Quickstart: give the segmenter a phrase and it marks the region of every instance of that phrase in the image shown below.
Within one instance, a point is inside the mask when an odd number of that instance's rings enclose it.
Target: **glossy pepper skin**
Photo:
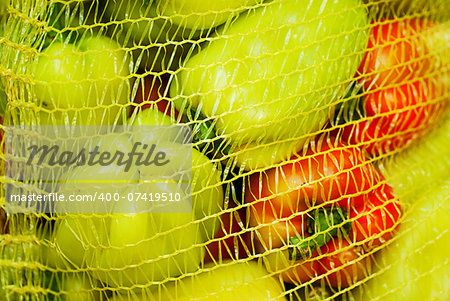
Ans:
[[[379,298],[389,301],[400,300],[449,300],[448,280],[450,275],[448,267],[448,251],[450,247],[450,205],[449,198],[450,192],[449,181],[450,155],[448,151],[450,138],[450,117],[447,113],[443,123],[436,127],[434,131],[410,148],[394,156],[383,159],[379,166],[381,170],[389,180],[397,194],[402,196],[402,202],[408,205],[408,211],[398,229],[398,236],[376,256],[379,263],[374,271],[376,276],[359,288],[352,290],[354,300],[361,301]]]
[[[261,266],[254,262],[235,262],[229,261],[220,266],[206,266],[204,271],[198,275],[185,277],[178,281],[166,283],[159,291],[154,291],[145,295],[128,295],[114,297],[112,301],[140,301],[147,300],[151,301],[162,300],[176,300],[180,301],[197,300],[210,300],[231,301],[238,300],[259,301],[286,300],[283,289],[279,281],[274,278],[269,276],[266,270]]]
[[[280,274],[284,281],[292,283],[305,283],[325,273],[324,266],[317,258],[326,253],[323,248],[336,238],[345,236],[347,245],[364,244],[369,248],[380,245],[392,237],[401,213],[400,207],[393,198],[391,188],[382,184],[383,178],[370,162],[366,160],[361,150],[353,146],[348,146],[338,141],[330,141],[322,144],[319,139],[316,147],[312,147],[302,156],[294,157],[290,162],[263,172],[252,174],[247,182],[245,200],[248,205],[249,223],[254,232],[253,241],[257,252],[264,255],[263,259],[269,271]],[[361,279],[360,269],[354,269],[359,272],[351,279]],[[349,283],[330,280],[331,285]],[[338,279],[340,273],[328,277]],[[334,260],[334,257],[329,257],[329,262]],[[349,252],[354,255],[354,251]]]
[[[350,232],[350,240],[356,242],[364,242],[368,248],[374,248],[385,244],[388,240],[392,239],[402,214],[401,207],[398,200],[394,197],[394,192],[391,186],[383,183],[380,187],[373,190],[365,196],[365,202],[360,206],[351,208],[349,212],[349,217],[352,221],[352,228]]]
[[[190,36],[195,34],[195,31],[189,30],[179,30],[177,26],[166,18],[161,16],[158,12],[158,2],[152,0],[148,1],[142,0],[112,0],[105,3],[105,9],[104,22],[107,24],[109,32],[117,36],[120,42],[130,48],[135,62],[139,61],[140,68],[146,71],[151,71],[176,70],[180,64],[180,59],[186,55],[193,43],[180,43],[180,41],[188,40]],[[172,44],[176,41],[177,45]],[[123,20],[129,20],[124,23]],[[198,37],[198,33],[194,36]]]
[[[114,287],[121,286],[143,285],[192,272],[198,269],[205,253],[204,244],[215,235],[218,225],[217,214],[223,206],[223,192],[220,183],[220,170],[205,156],[193,149],[192,154],[192,205],[182,202],[180,204],[183,213],[162,212],[158,213],[115,213],[111,215],[62,215],[57,225],[56,245],[70,262],[79,268],[86,268],[92,276]],[[146,173],[154,172],[154,166],[151,170],[133,167],[125,175],[123,170],[111,165],[103,168],[86,167],[80,171],[68,176],[71,181],[100,179],[141,181]],[[106,141],[105,148],[130,149],[129,140]],[[177,183],[157,183],[158,191],[146,191],[149,192],[176,192]],[[141,120],[140,122],[159,124],[170,121],[169,117],[158,111],[153,110],[162,119],[148,117],[147,121]],[[179,156],[180,163],[175,156],[171,156],[171,166],[163,166],[167,170],[186,160],[185,156]],[[101,187],[106,192],[115,193],[118,188],[113,185]],[[131,207],[124,207],[125,212],[133,212]],[[187,212],[185,206],[192,206],[192,212]],[[128,189],[122,190],[120,195],[127,195]],[[126,202],[122,206],[135,206]],[[150,112],[150,108],[140,113]]]
[[[206,246],[205,259],[205,263],[211,262],[220,264],[222,262],[231,259],[237,260],[247,258],[252,249],[252,245],[250,243],[250,234],[246,228],[246,212],[245,208],[234,210],[230,212],[222,213],[220,216],[220,223],[214,240],[208,242]]]
[[[123,25],[134,43],[149,46],[158,42],[163,43],[169,40],[181,41],[206,35],[211,28],[218,26],[226,22],[230,18],[235,16],[246,8],[263,1],[261,0],[228,0],[224,1],[182,0],[111,0],[105,5],[106,21],[127,20]],[[150,23],[148,19],[152,19]]]
[[[324,256],[319,259],[319,269],[321,274],[326,274],[325,278],[328,285],[339,289],[347,287],[369,276],[372,268],[371,256],[363,253],[362,247],[352,245],[349,241],[342,238],[334,238],[325,245],[321,247],[320,253]]]
[[[358,206],[351,207],[347,214],[351,222],[351,227],[345,236],[335,237],[320,248],[318,263],[319,274],[323,275],[325,281],[328,285],[339,289],[350,286],[368,277],[372,274],[373,258],[373,252],[378,248],[384,246],[393,238],[397,231],[402,214],[402,210],[398,200],[394,197],[392,187],[386,184],[381,184],[381,186],[372,189],[369,193],[351,198],[359,199],[363,198],[364,202]],[[360,201],[352,201],[356,204]]]
[[[196,30],[203,30],[207,31],[212,28],[221,25],[247,8],[249,8],[258,3],[262,3],[264,0],[220,0],[216,1],[194,0],[162,0],[158,6],[158,12],[162,15],[170,17],[172,22],[179,27]]]
[[[450,190],[447,177],[446,182],[441,186],[431,184],[425,194],[417,195],[414,203],[398,230],[398,238],[377,254],[377,260],[380,264],[374,270],[375,276],[360,287],[352,291],[354,300],[361,301],[381,298],[388,301],[405,300],[417,301],[424,300],[449,300],[448,280],[450,275],[448,265],[448,251],[450,247],[450,208],[448,200]]]
[[[144,110],[148,108],[157,108],[161,112],[172,117],[176,120],[178,119],[178,112],[172,108],[171,102],[167,100],[168,95],[167,88],[167,79],[164,77],[159,77],[147,76],[134,84],[137,85],[137,90],[133,101],[133,105],[130,110],[129,117],[136,111],[138,112]]]
[[[433,27],[433,22],[423,19],[405,19],[401,20],[389,19],[382,19],[372,23],[371,31],[369,37],[368,49],[361,65],[358,70],[359,79],[367,90],[371,88],[384,87],[395,84],[404,83],[411,80],[423,77],[432,72],[435,67],[430,56],[430,49],[426,42],[426,31]]]
[[[450,137],[450,116],[447,112],[442,121],[430,134],[423,137],[414,145],[410,148],[393,156],[390,156],[378,162],[378,166],[384,176],[388,179],[396,194],[402,196],[402,201],[408,204],[412,204],[417,200],[418,196],[425,194],[435,185],[444,185],[448,179],[448,171],[450,168],[450,151],[448,153]]]
[[[423,19],[413,19],[399,20],[385,19],[374,22],[370,33],[368,49],[359,70],[357,79],[365,90],[361,97],[361,104],[364,109],[362,119],[348,124],[342,131],[342,139],[349,143],[358,145],[366,150],[368,154],[374,157],[394,152],[411,144],[437,124],[448,107],[447,97],[448,93],[449,72],[445,67],[448,54],[446,50],[449,40],[448,34],[442,29],[440,24]]]
[[[129,100],[130,86],[128,77],[130,73],[129,67],[130,59],[126,52],[120,49],[119,45],[111,39],[101,36],[80,38],[76,44],[68,44],[58,41],[54,42],[40,54],[36,61],[33,72],[35,99],[40,109],[36,117],[39,124],[61,125],[69,124],[94,125],[123,123],[122,113],[125,109],[125,105]]]
[[[191,107],[201,110],[202,116],[213,118],[216,135],[224,135],[238,164],[248,170],[268,166],[288,158],[305,142],[307,136],[320,129],[327,119],[331,103],[343,93],[348,80],[354,75],[361,61],[367,42],[365,27],[367,23],[366,11],[358,0],[328,1],[313,0],[306,7],[304,1],[288,0],[280,3],[274,2],[241,15],[235,22],[222,28],[219,35],[197,54],[188,60],[172,80],[170,94],[181,114]]]
[[[106,2],[104,21],[107,25],[111,33],[117,34],[122,44],[126,44],[132,51],[135,61],[139,60],[141,69],[152,72],[157,71],[176,70],[187,55],[196,47],[194,41],[211,34],[213,28],[220,25],[238,14],[248,7],[253,5],[263,0],[204,1],[168,0],[112,0]],[[120,24],[113,23],[118,20]]]

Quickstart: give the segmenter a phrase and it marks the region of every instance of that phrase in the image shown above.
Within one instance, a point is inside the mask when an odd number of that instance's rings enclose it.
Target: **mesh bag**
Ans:
[[[449,175],[450,21],[450,1],[413,0],[234,0],[230,1],[174,0],[8,0],[0,2],[0,107],[2,122],[0,228],[0,300],[421,300],[448,300],[450,281],[448,254],[450,238]],[[166,147],[164,155],[172,156],[168,166],[155,156],[152,167],[86,164],[59,157],[58,163],[27,161],[25,144],[37,128],[60,143],[58,147],[78,147],[72,139],[86,135],[100,147],[94,151],[131,153],[136,141]],[[15,210],[12,201],[17,195],[26,206],[30,197],[59,194],[120,202],[111,213],[74,207],[68,212],[34,204],[26,211]],[[170,212],[158,211],[159,204],[179,204],[177,197],[189,204],[172,207]],[[146,191],[133,190],[148,179],[150,183]],[[145,201],[154,207],[147,212],[137,205]],[[190,133],[181,136],[172,130],[178,126]],[[125,128],[124,138],[109,135]],[[43,171],[39,166],[60,167]]]

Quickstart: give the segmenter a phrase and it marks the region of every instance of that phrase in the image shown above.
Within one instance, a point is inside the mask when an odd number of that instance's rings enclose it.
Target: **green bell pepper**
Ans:
[[[405,218],[401,223],[395,238],[388,246],[375,255],[378,269],[374,271],[373,278],[351,292],[349,300],[370,300],[374,299],[387,300],[445,300],[449,298],[447,287],[450,275],[447,262],[450,245],[450,204],[447,199],[450,193],[448,170],[450,166],[450,155],[448,151],[450,138],[450,117],[447,113],[446,119],[430,134],[424,137],[416,144],[407,150],[382,160],[379,165],[387,180],[393,187],[397,196],[404,202],[406,210],[404,214]]]
[[[118,44],[107,37],[95,36],[80,39],[76,44],[65,44],[60,41],[55,41],[39,55],[33,69],[34,88],[37,104],[40,110],[36,113],[37,123],[42,124],[53,124],[57,125],[72,124],[90,125],[123,123],[121,113],[125,116],[125,104],[129,101],[130,89],[129,77],[130,71],[130,60],[125,51],[121,50]],[[32,119],[25,116],[25,120]]]
[[[167,284],[158,291],[154,291],[148,294],[142,295],[133,294],[113,297],[112,301],[122,301],[131,300],[135,301],[146,300],[176,300],[180,301],[197,300],[216,300],[227,301],[240,300],[253,301],[286,300],[282,287],[279,281],[269,275],[263,267],[254,262],[225,262],[224,265],[216,267],[205,267],[205,269],[200,275],[189,276],[178,281]]]
[[[56,226],[57,230],[55,241],[58,247],[71,264],[80,268],[87,268],[92,276],[114,287],[152,284],[170,277],[174,277],[197,270],[204,256],[204,243],[215,236],[219,219],[215,216],[223,206],[223,192],[220,183],[220,172],[214,164],[202,154],[192,149],[192,212],[186,213],[116,213],[108,215],[63,215]],[[123,180],[141,181],[144,174],[153,171],[142,167],[132,166],[127,173],[116,166],[108,166],[100,168],[90,165],[68,176],[71,181],[107,179],[112,181],[116,179]],[[118,148],[132,149],[126,137],[111,141],[106,141],[99,150]],[[155,117],[154,113],[135,118],[140,121],[129,121],[136,124],[163,124],[164,116]],[[118,192],[123,196],[130,192],[129,188],[117,188],[113,183],[94,190],[99,193],[104,192],[114,193]],[[163,183],[157,185],[160,192],[173,192],[177,184]],[[69,185],[63,186],[62,191],[77,191],[84,194],[88,189]],[[179,159],[185,161],[184,153]],[[156,114],[163,114],[155,110]],[[181,163],[176,161],[171,164]]]
[[[132,51],[135,61],[140,62],[141,67],[152,72],[177,69],[182,59],[196,47],[192,41],[208,35],[212,27],[218,26],[239,13],[245,8],[261,0],[206,1],[200,0],[191,1],[179,0],[172,1],[118,0],[106,2],[104,22],[108,25],[108,30],[111,35],[117,35],[121,43],[127,45]],[[112,21],[122,21],[118,23],[108,23]]]
[[[378,268],[371,279],[352,292],[352,300],[370,300],[375,299],[386,300],[449,300],[448,282],[450,277],[448,265],[448,251],[450,247],[450,204],[447,199],[450,194],[448,178],[446,183],[442,186],[433,187],[430,191],[416,202],[410,211],[406,213],[406,218],[399,227],[397,238],[391,244],[375,256]]]
[[[41,272],[37,267],[37,262],[39,251],[39,247],[37,243],[35,219],[23,214],[10,214],[8,217],[9,227],[8,232],[4,234],[0,232],[0,300],[24,300],[31,299],[33,294],[37,294],[39,291],[40,276]]]
[[[450,116],[448,113],[443,120],[432,132],[425,136],[410,148],[396,155],[388,157],[378,162],[378,166],[386,178],[389,183],[394,189],[396,194],[403,202],[412,203],[420,196],[428,192],[432,186],[441,186],[448,178],[448,171],[450,168],[450,154],[448,150],[450,147]]]
[[[61,293],[60,298],[56,298],[57,301],[90,301],[101,300],[100,294],[100,290],[93,287],[97,284],[95,279],[92,279],[84,273],[61,273],[57,276],[59,276],[60,284],[59,288]]]
[[[232,157],[247,169],[259,168],[279,162],[291,156],[294,151],[302,147],[306,140],[324,125],[332,108],[333,101],[342,96],[360,64],[367,42],[367,18],[365,9],[359,0],[326,1],[312,0],[307,6],[303,1],[289,0],[281,2],[273,2],[242,15],[230,25],[225,25],[206,47],[188,60],[172,79],[170,91],[177,109],[182,113],[194,107],[201,111],[201,115],[212,120],[217,136],[222,135],[228,140]],[[190,122],[203,122],[195,119]]]
[[[222,24],[233,17],[237,15],[245,9],[263,1],[261,0],[239,0],[217,1],[193,0],[161,0],[158,10],[161,15],[169,17],[173,23],[179,27],[197,30],[207,30]]]
[[[166,19],[159,16],[157,12],[157,3],[154,1],[145,1],[115,0],[106,2],[105,10],[104,22],[107,26],[109,34],[117,37],[121,44],[126,45],[130,49],[134,59],[143,68],[152,72],[178,68],[180,58],[186,55],[192,45],[191,43],[180,43],[176,44],[166,42],[171,41],[181,41],[189,39],[191,32],[181,31],[171,22]]]
[[[81,272],[77,273],[64,271],[56,273],[48,271],[42,274],[43,287],[46,291],[46,298],[43,300],[54,301],[91,301],[102,300],[100,290],[93,287],[97,285],[96,280],[91,278],[86,272]]]
[[[178,0],[149,1],[141,0],[136,1],[124,0],[113,0],[108,2],[105,8],[106,15],[104,22],[119,20],[129,20],[123,23],[133,42],[143,45],[150,45],[157,42],[165,43],[169,40],[183,41],[192,38],[197,38],[202,35],[200,31],[209,29],[220,25],[246,8],[248,8],[263,0],[234,0],[230,1]]]

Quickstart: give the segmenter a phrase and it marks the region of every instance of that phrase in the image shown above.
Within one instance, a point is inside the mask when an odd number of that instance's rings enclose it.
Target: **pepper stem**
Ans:
[[[313,236],[307,238],[294,236],[289,238],[289,259],[297,261],[298,260],[305,259],[311,256],[313,252],[324,245],[333,238],[337,236],[339,231],[341,231],[348,235],[351,225],[348,221],[347,223],[348,217],[346,210],[342,208],[337,207],[335,208],[319,208],[313,211],[312,215],[307,222],[307,232]]]

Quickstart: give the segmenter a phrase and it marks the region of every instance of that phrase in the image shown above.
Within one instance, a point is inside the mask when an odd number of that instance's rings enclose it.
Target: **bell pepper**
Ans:
[[[448,178],[448,171],[450,168],[450,153],[448,153],[450,137],[450,117],[447,113],[442,122],[437,124],[432,132],[418,140],[416,144],[410,148],[393,156],[387,157],[379,161],[377,165],[394,189],[396,195],[400,196],[403,202],[411,204],[421,196],[427,193],[435,185],[439,186],[443,185]]]
[[[360,246],[352,244],[351,242],[343,238],[336,237],[320,248],[320,256],[318,260],[319,273],[325,275],[325,283],[332,287],[338,288],[339,289],[348,287],[369,276],[371,272],[373,263],[369,254],[364,254],[364,249]]]
[[[158,4],[156,1],[150,1],[140,0],[136,1],[124,0],[113,0],[100,5],[97,9],[104,9],[104,21],[110,34],[118,39],[121,44],[127,46],[132,54],[135,62],[146,71],[156,72],[177,69],[181,59],[187,55],[193,46],[192,42],[187,42],[193,33],[189,30],[181,30],[166,18],[159,15],[157,10]]]
[[[450,128],[449,115],[447,114],[441,123],[437,124],[431,133],[419,139],[416,144],[401,152],[387,157],[377,162],[378,167],[393,188],[395,194],[401,198],[405,213],[402,222],[398,227],[396,237],[392,240],[378,253],[373,256],[377,264],[374,268],[372,277],[348,293],[352,300],[369,300],[373,299],[392,300],[421,300],[448,299],[445,287],[449,275],[448,270],[443,262],[447,261],[450,238],[448,234],[450,210],[447,199],[450,191],[448,187],[450,162],[449,154]]]
[[[35,261],[41,265],[39,272],[39,287],[36,287],[36,290],[40,289],[40,292],[45,300],[60,301],[73,301],[77,300],[84,301],[104,300],[99,297],[105,292],[100,290],[100,286],[97,280],[92,278],[86,271],[79,270],[75,270],[71,264],[67,262],[62,253],[57,248],[54,243],[54,230],[51,222],[46,219],[42,219],[38,224],[35,232],[38,238],[36,241]]]
[[[247,258],[252,250],[252,246],[250,244],[250,234],[246,228],[246,212],[245,207],[241,209],[232,209],[234,210],[220,214],[220,222],[218,231],[215,236],[214,239],[210,240],[206,246],[205,259],[205,263],[213,262],[216,263],[221,263],[226,260],[233,259],[235,260]]]
[[[393,196],[391,188],[385,183],[381,175],[365,157],[359,148],[343,144],[338,141],[318,139],[303,156],[297,156],[280,166],[265,171],[252,174],[247,181],[245,200],[248,205],[249,223],[254,233],[253,238],[256,251],[261,254],[269,272],[280,274],[284,281],[297,284],[315,279],[328,272],[325,263],[319,261],[319,254],[326,254],[337,245],[345,245],[352,249],[363,244],[366,249],[372,249],[391,239],[401,214],[400,206]],[[353,275],[352,281],[343,281],[344,273],[334,273],[324,276],[332,286],[347,286],[362,278],[363,273],[359,269],[355,269],[357,273]],[[335,257],[326,257],[330,261]]]
[[[267,274],[264,268],[254,262],[233,262],[225,262],[220,266],[211,267],[206,266],[204,270],[200,274],[186,277],[178,281],[166,284],[158,290],[141,295],[132,294],[113,297],[111,301],[165,300],[176,300],[180,301],[195,300],[219,300],[223,301],[242,300],[254,301],[285,300],[283,289],[279,281]]]
[[[350,231],[350,241],[363,242],[370,249],[383,245],[392,238],[395,232],[394,231],[398,225],[402,215],[401,207],[398,201],[394,196],[392,187],[387,184],[383,184],[369,193],[367,196],[362,195],[358,198],[366,197],[365,203],[358,207],[356,206],[350,209],[349,216],[352,222],[352,228]]]
[[[129,117],[136,111],[143,110],[150,108],[157,108],[161,112],[172,117],[176,120],[178,119],[178,112],[172,107],[171,103],[168,99],[167,78],[165,77],[159,77],[147,76],[141,80],[137,80],[137,89],[136,93],[134,97],[133,106],[135,106],[130,108]]]
[[[76,44],[66,44],[61,41],[55,41],[39,55],[33,68],[34,92],[36,104],[38,109],[35,115],[23,116],[24,120],[35,120],[40,124],[60,125],[71,124],[91,125],[124,123],[126,109],[125,104],[129,101],[130,89],[129,79],[130,75],[130,60],[125,51],[121,50],[118,44],[109,38],[101,36],[81,38]],[[22,112],[24,114],[33,114],[32,110]]]
[[[377,13],[377,19],[385,18],[395,16],[398,18],[407,18],[418,15],[421,16],[433,16],[432,19],[438,19],[447,20],[450,16],[448,3],[444,1],[410,0],[392,0],[387,2],[381,1],[382,2],[377,2],[370,0],[364,0],[364,2],[369,4],[371,11]]]
[[[31,298],[32,294],[39,292],[39,287],[32,287],[39,283],[41,271],[31,267],[35,267],[38,258],[39,248],[37,244],[35,220],[26,215],[20,214],[13,214],[8,216],[9,220],[9,226],[8,233],[0,235],[0,300],[22,300],[27,298]]]
[[[423,19],[393,20],[387,19],[375,24],[371,31],[369,42],[369,48],[359,69],[358,79],[365,88],[361,101],[364,112],[362,118],[345,126],[342,131],[342,139],[346,142],[362,146],[371,156],[378,156],[401,149],[411,144],[430,130],[440,119],[448,107],[445,96],[448,92],[447,87],[450,73],[446,71],[440,55],[446,55],[435,48],[441,43],[431,41],[429,37],[438,32],[445,33],[440,30],[440,25]]]
[[[212,28],[220,25],[261,0],[206,1],[164,0],[165,1],[145,0],[132,1],[128,0],[114,0],[106,2],[104,21],[107,25],[111,34],[117,36],[122,44],[126,44],[132,51],[135,61],[140,62],[140,66],[147,71],[157,71],[176,70],[179,66],[181,61],[194,50],[198,47],[193,41],[210,34]],[[117,25],[116,21],[120,21]]]
[[[211,120],[216,136],[224,137],[230,149],[228,157],[235,159],[238,165],[248,170],[269,166],[288,158],[303,145],[307,138],[320,129],[327,119],[332,104],[344,91],[345,87],[357,70],[367,43],[366,25],[367,21],[366,11],[358,0],[329,1],[311,0],[307,6],[303,1],[290,0],[281,2],[273,2],[240,15],[235,22],[223,27],[207,46],[188,60],[172,79],[170,93],[176,107],[183,114],[192,107],[200,112],[189,123],[205,123],[201,119]]]
[[[165,43],[169,41],[176,41],[184,43],[191,38],[198,38],[201,36],[206,36],[213,27],[217,27],[246,9],[252,8],[253,5],[263,2],[260,0],[205,1],[199,0],[165,0],[161,1],[149,0],[140,0],[136,1],[124,0],[112,0],[105,4],[105,22],[124,20],[128,21],[121,24],[125,29],[125,34],[129,35],[131,42],[137,44],[144,46],[152,46],[156,43]]]
[[[55,243],[70,263],[79,268],[85,268],[96,278],[113,287],[118,287],[150,284],[197,270],[204,256],[204,244],[215,235],[218,226],[217,215],[223,204],[223,192],[220,183],[220,172],[214,164],[202,154],[192,149],[192,212],[180,213],[116,213],[109,215],[64,215],[58,220]],[[128,173],[124,175],[124,170],[113,166],[98,168],[86,167],[67,176],[71,181],[84,180],[113,179],[141,181],[145,173],[152,172],[152,168],[132,166]],[[175,123],[170,117],[156,110],[149,109],[141,112],[136,118],[128,122],[135,124],[155,124],[162,125]],[[121,140],[107,141],[101,147],[108,149],[132,149],[126,137]],[[159,192],[174,192],[178,184],[162,183],[158,185]],[[130,190],[121,191],[112,184],[101,189],[114,194],[118,189],[122,196]],[[171,167],[163,166],[165,171],[181,163],[172,155],[173,161]],[[133,204],[125,203],[122,208],[131,212]],[[69,185],[61,191],[71,191],[78,188]],[[185,161],[185,154],[179,156],[178,160]],[[185,201],[179,206],[189,206]],[[140,118],[140,114],[147,114]],[[156,117],[150,113],[156,113]]]
[[[374,299],[391,300],[446,300],[450,297],[448,289],[448,280],[450,276],[448,265],[448,251],[450,247],[450,205],[448,198],[450,191],[447,178],[443,185],[430,186],[426,193],[417,199],[406,215],[398,230],[398,236],[374,258],[378,263],[373,277],[356,289],[351,290],[352,300],[370,300]]]
[[[110,22],[128,20],[121,25],[124,27],[125,34],[128,34],[132,42],[144,45],[150,45],[157,42],[165,42],[167,38],[171,38],[177,35],[176,27],[162,18],[158,17],[157,9],[158,3],[152,0],[148,1],[142,0],[135,1],[125,0],[114,0],[112,1],[108,1],[104,6],[104,10],[105,14],[104,19],[105,23]]]
[[[240,0],[218,1],[190,0],[162,0],[158,6],[158,10],[159,14],[170,18],[171,21],[178,27],[196,30],[198,31],[203,30],[207,32],[211,28],[219,26],[246,9],[254,8],[253,6],[258,3],[262,3],[262,0]]]
[[[74,267],[67,261],[62,252],[60,252],[55,244],[55,235],[56,233],[53,228],[50,228],[50,223],[45,223],[40,232],[42,237],[39,243],[40,255],[39,262],[43,264],[50,270],[67,271]]]
[[[434,23],[425,19],[415,19],[385,19],[372,22],[369,38],[368,49],[358,71],[358,80],[363,83],[366,90],[389,86],[395,84],[405,83],[414,79],[422,78],[435,71],[434,55],[429,48],[426,37],[428,32],[433,30]]]
[[[342,131],[342,140],[352,144],[359,145],[368,152],[368,154],[375,157],[404,148],[414,143],[417,139],[425,134],[439,121],[446,109],[442,90],[443,86],[426,79],[425,79],[378,91],[365,95],[363,102],[365,109],[365,116],[361,119],[344,127]]]
[[[46,294],[47,300],[58,301],[89,301],[104,300],[100,298],[101,293],[100,290],[93,287],[93,285],[96,285],[96,280],[91,278],[86,272],[70,272],[66,271],[58,273],[46,271],[48,272],[43,273],[41,278],[43,289],[47,289]]]
[[[401,208],[397,200],[393,197],[391,186],[384,185],[379,188],[374,190],[368,194],[366,202],[360,207],[354,207],[350,209],[349,216],[351,223],[351,228],[348,230],[349,236],[339,237],[334,238],[321,247],[319,260],[319,273],[325,276],[326,283],[335,288],[345,288],[371,275],[373,262],[371,252],[373,252],[393,238],[400,221],[402,213]]]

